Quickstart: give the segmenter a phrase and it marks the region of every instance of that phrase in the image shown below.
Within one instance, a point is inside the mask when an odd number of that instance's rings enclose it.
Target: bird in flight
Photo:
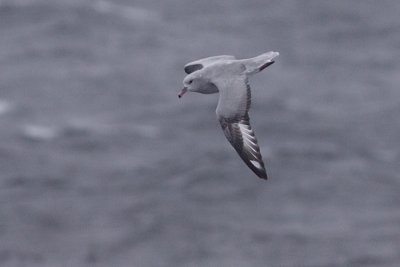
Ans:
[[[228,140],[244,162],[257,176],[263,179],[267,179],[266,171],[258,143],[253,130],[251,126],[248,112],[251,104],[251,91],[248,81],[248,77],[253,74],[257,73],[274,63],[274,59],[280,53],[271,51],[249,59],[237,59],[233,56],[228,55],[214,56],[194,61],[189,63],[184,66],[184,70],[188,74],[183,81],[183,88],[178,95],[180,99],[187,91],[208,94],[219,93],[219,100],[216,110],[216,114],[225,135]]]

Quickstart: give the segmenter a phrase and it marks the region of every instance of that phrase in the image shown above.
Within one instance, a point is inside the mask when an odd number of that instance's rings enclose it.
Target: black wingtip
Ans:
[[[249,166],[252,171],[261,179],[268,180],[268,177],[266,172],[265,169],[260,169],[254,168],[251,166]]]
[[[265,171],[261,173],[256,173],[259,178],[261,179],[268,180],[268,177]]]
[[[268,177],[265,169],[263,163],[262,165],[262,169],[258,168],[257,168],[246,159],[244,158],[239,154],[242,158],[243,159],[245,164],[261,179],[268,180]]]
[[[203,68],[203,65],[201,64],[191,64],[193,65],[188,65],[184,67],[184,71],[188,74],[189,74],[195,71],[199,70]]]
[[[261,71],[274,63],[276,61],[272,61],[268,62],[263,65],[259,68],[259,71]]]

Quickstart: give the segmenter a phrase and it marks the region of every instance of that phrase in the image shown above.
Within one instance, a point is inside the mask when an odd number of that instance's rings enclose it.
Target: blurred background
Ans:
[[[282,267],[315,266],[373,266],[396,267],[400,261],[400,31],[400,1],[363,1],[229,0],[224,1],[32,0],[0,0],[0,266],[277,266]],[[226,140],[215,117],[216,95],[187,94],[180,101],[177,97],[184,76],[183,65],[198,58],[222,54],[232,54],[239,58],[251,57],[271,50],[282,53],[275,64],[251,79],[253,92],[252,123],[262,150],[270,179],[266,181],[257,178],[243,163]]]

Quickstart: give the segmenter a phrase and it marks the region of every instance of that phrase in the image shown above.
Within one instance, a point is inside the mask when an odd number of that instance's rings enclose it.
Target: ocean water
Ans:
[[[336,1],[254,0],[214,1],[42,0],[0,0],[0,266],[198,266],[363,267],[367,266],[396,267],[400,263],[400,1]],[[281,55],[273,65],[251,79],[253,99],[251,112],[252,124],[259,141],[270,179],[266,181],[259,179],[244,165],[226,140],[215,117],[216,95],[187,94],[181,99],[176,98],[184,76],[183,65],[192,60],[212,55],[231,54],[241,58],[254,56],[270,50],[279,51]]]

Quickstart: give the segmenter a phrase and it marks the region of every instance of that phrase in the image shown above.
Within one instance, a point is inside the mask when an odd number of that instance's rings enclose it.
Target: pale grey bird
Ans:
[[[251,170],[260,178],[267,179],[267,175],[255,134],[250,125],[248,112],[250,107],[251,99],[251,91],[248,82],[248,76],[259,72],[274,63],[273,59],[279,55],[279,53],[270,51],[253,58],[239,60],[232,56],[226,55],[210,57],[194,61],[185,65],[184,70],[188,75],[184,78],[183,83],[184,87],[179,94],[179,98],[188,91],[206,94],[219,93],[219,99],[216,111],[217,116],[226,137],[242,159]]]

